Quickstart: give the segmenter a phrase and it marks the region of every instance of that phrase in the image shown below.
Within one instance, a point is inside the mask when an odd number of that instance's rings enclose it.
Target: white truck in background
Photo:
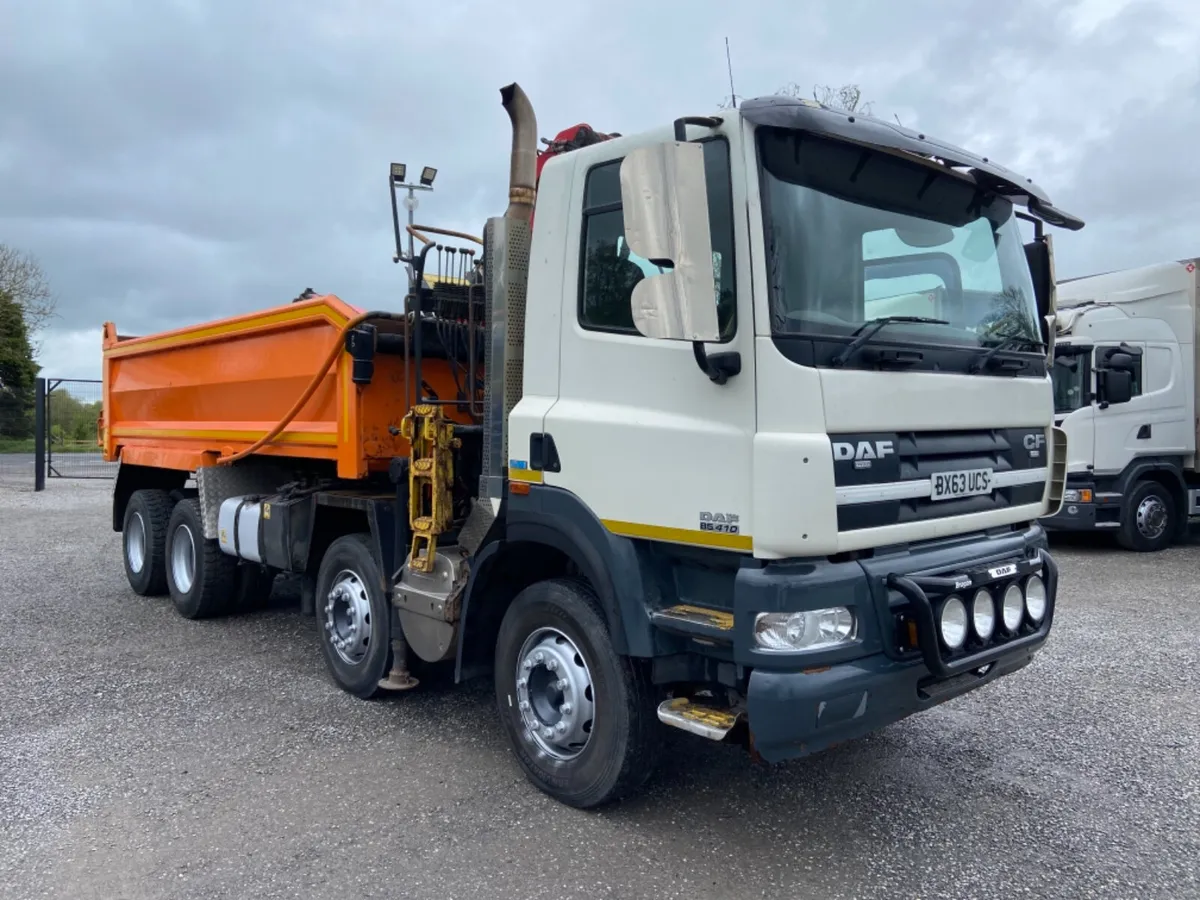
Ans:
[[[1197,380],[1196,345],[1197,259],[1188,259],[1058,282],[1053,370],[1055,423],[1068,434],[1068,475],[1064,501],[1058,513],[1043,520],[1053,530],[1112,530],[1123,547],[1140,552],[1161,550],[1186,534],[1190,518],[1196,517],[1200,498],[1200,475],[1197,471]]]

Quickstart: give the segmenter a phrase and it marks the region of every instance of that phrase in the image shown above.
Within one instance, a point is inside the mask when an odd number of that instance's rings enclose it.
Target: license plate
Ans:
[[[931,499],[935,501],[953,499],[986,494],[990,493],[993,473],[992,468],[983,468],[939,473],[932,475],[932,484]]]

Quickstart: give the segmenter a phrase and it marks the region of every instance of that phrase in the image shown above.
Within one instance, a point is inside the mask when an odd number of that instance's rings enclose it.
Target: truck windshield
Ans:
[[[941,167],[854,145],[778,128],[760,128],[758,135],[767,233],[772,330],[776,336],[797,335],[843,343],[872,320],[899,315],[943,320],[945,324],[925,322],[896,323],[879,334],[880,341],[979,348],[1007,340],[1015,351],[1033,351],[1041,341],[1034,292],[1012,203]]]
[[[1068,413],[1080,408],[1088,403],[1088,384],[1089,376],[1088,355],[1085,351],[1067,346],[1057,346],[1055,350],[1054,363],[1051,373],[1052,377],[1055,414]]]

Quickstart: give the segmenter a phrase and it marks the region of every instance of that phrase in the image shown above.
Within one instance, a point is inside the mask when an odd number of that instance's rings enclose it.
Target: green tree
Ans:
[[[0,291],[0,437],[22,439],[32,438],[34,430],[35,381],[40,368],[34,360],[23,309],[7,291]]]
[[[82,447],[89,449],[95,445],[97,437],[97,429],[96,422],[101,410],[101,402],[85,403],[71,394],[67,388],[60,387],[49,393],[47,400],[47,420],[49,424],[50,441],[54,448]]]

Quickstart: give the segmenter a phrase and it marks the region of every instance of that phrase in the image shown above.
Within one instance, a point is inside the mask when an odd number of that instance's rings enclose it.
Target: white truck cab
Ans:
[[[1196,330],[1197,260],[1193,258],[1071,280],[1058,284],[1055,355],[1053,373],[1056,424],[1069,435],[1068,484],[1062,509],[1044,522],[1048,528],[1059,530],[1110,530],[1129,549],[1147,551],[1162,549],[1183,535],[1197,508],[1196,443]]]
[[[489,540],[470,548],[478,561],[464,599],[465,630],[487,605],[493,558],[542,544],[565,554],[595,592],[619,653],[650,662],[663,723],[721,740],[745,723],[755,750],[768,761],[804,755],[864,733],[1021,669],[1049,636],[1058,573],[1038,520],[1058,509],[1064,482],[1065,438],[1055,429],[1049,365],[1054,303],[1051,244],[1042,224],[1081,228],[1030,181],[980,157],[888,123],[789,98],[764,98],[715,116],[688,117],[647,133],[604,140],[548,160],[540,172],[533,228],[527,224],[525,181],[512,185],[519,213],[489,220],[484,236],[489,302],[500,303],[486,368],[493,381],[483,483]],[[584,764],[556,762],[553,727],[539,716],[515,647],[494,653],[497,700],[522,764],[535,782],[553,784]],[[492,666],[492,655],[465,652],[459,666]],[[550,602],[542,587],[513,603]],[[1022,218],[1035,226],[1030,242],[1020,235]]]

